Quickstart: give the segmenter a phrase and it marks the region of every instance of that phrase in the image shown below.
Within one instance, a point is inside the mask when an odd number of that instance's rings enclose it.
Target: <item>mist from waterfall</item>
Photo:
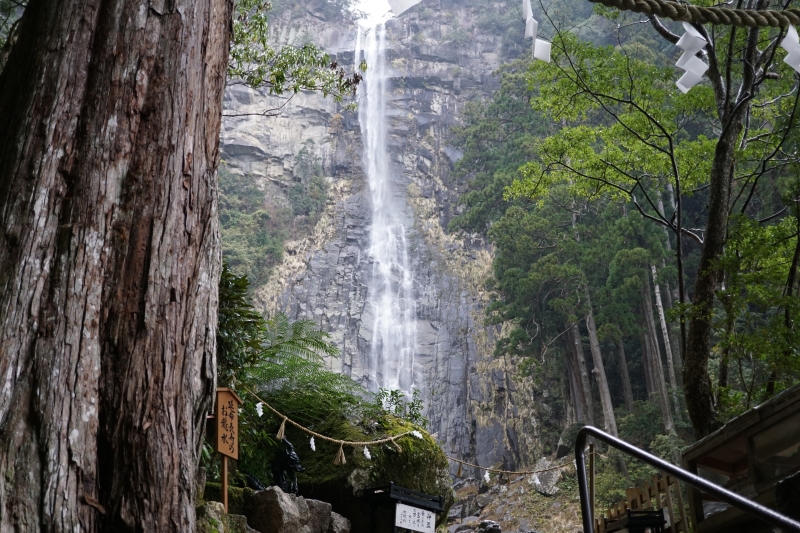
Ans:
[[[368,302],[374,318],[369,359],[368,389],[375,391],[379,388],[397,389],[409,393],[414,385],[414,357],[416,345],[416,306],[414,297],[413,276],[409,261],[404,196],[401,191],[393,192],[387,141],[387,128],[386,99],[389,88],[386,66],[386,27],[382,23],[372,28],[358,30],[355,52],[355,65],[359,65],[362,59],[366,60],[367,68],[359,88],[359,120],[364,149],[364,166],[367,174],[372,204],[372,218],[369,255],[372,262],[372,273],[368,288]]]

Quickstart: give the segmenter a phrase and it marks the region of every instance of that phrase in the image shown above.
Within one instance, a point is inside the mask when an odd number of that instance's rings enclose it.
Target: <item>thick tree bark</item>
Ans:
[[[596,327],[593,314],[591,301],[587,286],[583,288],[587,302],[587,309],[586,322],[590,343],[590,350],[592,354],[593,362],[593,372],[595,376],[598,387],[606,432],[618,437],[617,426],[612,403],[610,392],[602,358]]]
[[[19,38],[0,77],[0,240],[0,429],[0,531],[194,531],[194,478],[215,379],[215,330],[220,254],[215,170],[219,159],[218,139],[230,33],[231,0],[31,0],[21,22]]]
[[[627,362],[627,358],[625,352],[623,339],[621,337],[617,340],[618,354],[618,358],[620,369],[621,378],[623,386],[623,391],[626,408],[629,412],[633,412],[633,402],[634,402]]]

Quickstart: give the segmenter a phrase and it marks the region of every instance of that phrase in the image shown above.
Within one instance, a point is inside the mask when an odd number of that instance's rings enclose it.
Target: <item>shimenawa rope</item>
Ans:
[[[343,450],[343,446],[347,445],[352,447],[371,446],[391,442],[396,448],[398,452],[402,452],[402,448],[394,440],[407,436],[412,435],[413,431],[406,432],[401,434],[381,439],[370,441],[349,441],[333,438],[323,435],[305,427],[289,418],[274,408],[245,386],[241,387],[276,415],[282,422],[276,438],[280,440],[284,437],[285,431],[285,426],[287,422],[302,431],[314,437],[334,443],[339,445],[339,449],[334,460],[334,464],[345,464],[346,460]],[[524,471],[510,471],[484,467],[445,455],[447,459],[464,465],[495,473],[514,475],[530,475],[549,471],[562,468],[568,464],[567,462],[556,465],[542,470]],[[461,472],[461,466],[459,466],[459,472]]]
[[[719,6],[711,7],[696,6],[669,0],[588,0],[609,7],[641,13],[679,21],[700,24],[714,24],[744,27],[780,27],[800,25],[800,9],[795,8],[780,10],[762,10],[740,9]]]

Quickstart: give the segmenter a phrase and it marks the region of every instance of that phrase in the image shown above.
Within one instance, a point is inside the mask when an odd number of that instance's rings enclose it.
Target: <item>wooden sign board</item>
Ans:
[[[426,533],[435,533],[436,516],[433,512],[400,503],[396,503],[395,527],[401,527],[408,530]]]
[[[216,441],[215,450],[223,455],[234,459],[238,459],[239,440],[238,431],[238,412],[239,406],[243,403],[233,390],[227,388],[217,388],[215,415],[216,429]]]

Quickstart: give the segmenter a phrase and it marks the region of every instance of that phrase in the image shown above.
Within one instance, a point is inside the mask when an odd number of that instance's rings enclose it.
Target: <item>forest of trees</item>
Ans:
[[[599,425],[616,434],[618,418],[639,409],[634,403],[644,400],[659,406],[662,434],[678,433],[685,442],[704,436],[734,416],[798,382],[797,330],[800,209],[795,114],[798,98],[798,75],[782,61],[777,48],[785,30],[698,27],[710,42],[702,56],[711,65],[705,82],[683,95],[674,84],[680,25],[604,9],[595,10],[611,20],[604,45],[577,38],[589,24],[568,28],[554,19],[553,64],[520,60],[501,68],[502,87],[490,100],[471,103],[465,114],[465,124],[454,130],[454,143],[465,152],[455,171],[467,190],[460,199],[463,211],[451,221],[450,230],[486,234],[495,249],[490,322],[512,324],[511,332],[497,343],[497,351],[527,356],[532,377],[543,380],[565,375],[566,419]]]

